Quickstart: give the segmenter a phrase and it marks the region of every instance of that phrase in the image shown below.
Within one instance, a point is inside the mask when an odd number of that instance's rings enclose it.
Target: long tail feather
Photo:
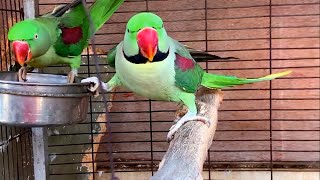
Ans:
[[[77,6],[81,3],[81,0],[74,0],[74,1],[68,4],[59,6],[53,10],[54,11],[50,14],[53,16],[58,17],[62,16],[65,12],[72,8],[76,7]]]
[[[93,34],[106,22],[119,7],[124,1],[125,0],[96,0],[92,6],[90,8],[90,14],[94,23],[95,27],[95,32],[93,32]]]
[[[231,87],[233,86],[246,84],[258,82],[271,80],[276,78],[290,74],[293,71],[285,71],[283,72],[277,73],[268,75],[263,77],[250,79],[243,78],[239,78],[234,76],[227,76],[214,74],[204,73],[204,76],[203,74],[201,85],[204,86],[208,88],[218,88]]]

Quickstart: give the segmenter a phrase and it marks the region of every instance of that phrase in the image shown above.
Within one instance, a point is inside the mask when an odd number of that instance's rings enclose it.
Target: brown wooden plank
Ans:
[[[267,90],[245,90],[240,92],[230,91],[225,91],[224,94],[224,101],[233,100],[238,100],[255,99],[268,99],[270,95],[270,92]]]
[[[224,143],[220,144],[224,146],[229,145],[229,142],[223,142],[223,139],[224,140],[239,140],[243,141],[248,140],[269,140],[270,134],[270,132],[268,131],[222,131],[219,132],[217,132],[214,137],[214,140],[218,140]],[[216,145],[217,141],[213,143]],[[246,147],[249,148],[251,147]],[[223,147],[225,148],[227,147]]]
[[[120,33],[118,34],[97,34],[95,37],[95,42],[98,44],[113,44],[115,45],[119,43],[124,39],[124,35]],[[107,52],[108,52],[109,49],[102,49]]]
[[[272,66],[273,68],[286,67],[303,67],[314,66],[318,64],[320,64],[320,59],[300,59],[296,60],[272,60]]]
[[[270,115],[269,110],[267,110],[255,111],[253,112],[249,110],[247,111],[219,111],[218,117],[219,115],[219,121],[228,120],[250,120],[269,119],[270,117]]]
[[[319,152],[273,152],[273,161],[280,161],[278,162],[285,161],[295,162],[298,161],[304,161],[302,162],[308,161],[312,162],[317,161],[320,157]]]
[[[221,161],[225,162],[232,161],[230,162],[236,161],[237,163],[246,162],[253,162],[260,161],[269,162],[270,160],[270,153],[267,151],[263,152],[259,152],[252,151],[248,152],[210,152],[210,160],[214,162],[215,161]]]
[[[203,20],[195,20],[193,21],[181,21],[165,22],[164,27],[165,25],[166,29],[168,32],[173,31],[191,31],[204,30],[205,28],[205,21]],[[125,29],[126,23],[118,23],[116,24],[109,24],[105,26],[104,26],[97,32],[100,33],[124,33]]]
[[[275,59],[295,59],[302,58],[300,59],[307,58],[319,58],[320,53],[318,49],[285,49],[277,50],[279,49],[276,49],[272,50],[272,58]]]
[[[242,131],[251,130],[269,130],[269,121],[233,121],[221,121],[219,122],[218,123],[217,130],[244,130]],[[254,114],[255,112],[253,111],[250,113]]]
[[[234,100],[236,101],[225,101],[221,106],[220,110],[245,110],[268,109],[269,107],[269,101],[267,100],[254,100],[240,101]]]
[[[272,134],[273,140],[311,140],[319,141],[320,139],[320,132],[318,131],[273,131]],[[283,142],[281,141],[278,143]]]
[[[126,122],[143,121],[147,122],[151,119],[149,118],[150,114],[148,113],[114,113],[110,112],[111,121],[114,122],[121,122],[125,123]],[[122,106],[125,107],[127,106]]]
[[[144,122],[133,122],[131,123],[116,123],[112,125],[112,128],[118,132],[127,132],[144,131],[150,131],[150,128],[148,123]]]
[[[164,11],[156,12],[156,14],[160,16],[163,20],[164,22],[169,21],[194,20],[204,19],[205,17],[205,11],[203,10],[189,10],[187,11]],[[108,21],[108,23],[113,23],[117,22],[120,23],[124,23],[128,21],[131,17],[137,13],[138,12],[121,12],[121,10],[124,11],[128,11],[127,8],[123,8],[121,9],[120,9],[115,13],[111,17]],[[127,7],[126,6],[125,2],[121,7],[123,6]],[[135,11],[137,11],[136,8]]]
[[[315,88],[319,88],[320,86],[319,80],[316,78],[308,78],[304,79],[294,79],[294,81],[291,79],[277,79],[276,81],[272,81],[272,88],[276,89],[281,88],[287,88],[291,89],[296,88],[304,88],[308,89]]]
[[[232,19],[214,20],[208,20],[208,29],[210,30],[229,29],[236,29],[255,28],[265,28],[269,27],[269,18],[267,17],[261,17],[257,18],[250,18]]]
[[[310,15],[308,16],[299,16],[281,17],[272,17],[271,23],[272,27],[288,27],[313,26],[319,26],[320,24],[319,15]]]
[[[234,7],[245,7],[256,6],[269,5],[269,1],[267,0],[254,1],[246,0],[237,1],[231,0],[216,0],[214,1],[208,1],[207,4],[208,8],[224,8],[229,7],[227,8]]]
[[[319,100],[313,99],[315,100],[272,100],[272,108],[275,109],[319,109],[320,105],[320,104]],[[303,104],[303,106],[299,106],[302,104]]]
[[[307,122],[301,121],[273,121],[272,124],[272,130],[304,130],[319,131],[320,129],[320,122],[317,120],[313,121],[309,121]]]
[[[207,11],[208,15],[208,19],[219,18],[219,19],[234,18],[252,17],[263,16],[268,16],[269,14],[269,7],[267,6],[263,6],[261,7],[257,7],[239,8],[233,8],[215,9],[210,9]]]
[[[320,98],[320,90],[318,89],[314,89],[316,90],[273,90],[272,93],[272,98],[282,99],[286,99],[290,98],[297,99],[302,98],[300,99],[307,98]]]
[[[146,11],[146,1],[124,1],[124,2],[119,8],[117,11],[118,12],[130,12],[132,11],[137,12],[142,11]]]
[[[306,151],[304,150],[312,151],[316,151],[320,152],[320,146],[319,141],[274,141],[273,144],[273,150],[291,151]]]
[[[310,15],[319,14],[319,5],[311,4],[313,5],[303,4],[301,5],[294,5],[276,6],[272,6],[272,15],[274,16],[291,15]]]
[[[273,47],[271,48],[319,48],[320,46],[320,39],[318,38],[300,38],[298,39],[274,39],[270,42],[272,42],[271,46]]]
[[[188,31],[184,32],[169,32],[168,35],[173,38],[179,41],[196,41],[205,40],[205,31]]]
[[[273,0],[272,3],[272,5],[282,5],[293,4],[297,4],[312,3],[319,3],[319,0]]]
[[[302,37],[319,37],[319,33],[320,27],[307,27],[309,28],[303,27],[297,27],[295,28],[272,28],[271,33],[272,31],[272,38],[285,38]]]
[[[150,133],[148,132],[144,133],[114,133],[112,136],[112,142],[116,142],[131,141],[150,141]],[[161,138],[162,140],[162,134],[153,134],[153,138]],[[165,140],[164,137],[163,140]]]
[[[205,1],[203,0],[186,0],[182,1],[176,0],[171,0],[169,5],[163,1],[150,1],[148,2],[148,6],[150,11],[158,11],[177,10],[184,10],[197,9],[201,9],[205,7]]]
[[[266,151],[270,149],[270,142],[268,141],[251,141],[241,140],[241,143],[238,142],[240,141],[214,141],[211,146],[210,151],[231,151],[229,150],[236,151],[244,151],[249,150],[253,151],[266,150]]]
[[[208,51],[216,51],[233,50],[252,49],[264,49],[269,48],[269,41],[267,40],[237,40],[235,41],[209,41],[208,44]]]
[[[293,111],[277,110],[272,112],[272,118],[275,119],[282,119],[286,120],[295,119],[303,121],[304,120],[314,120],[319,119],[320,115],[320,111],[318,110],[297,110]]]
[[[269,29],[265,28],[266,29],[251,29],[233,30],[220,30],[208,31],[208,40],[219,40],[238,39],[252,39],[265,38],[269,38]]]
[[[165,11],[160,11],[155,13],[162,18],[164,22],[169,21],[183,21],[198,20],[202,19],[201,20],[205,19],[205,10],[203,9],[195,9],[185,10],[179,11],[181,10],[170,11],[166,8],[168,8],[168,5],[162,2],[162,6],[164,6],[166,7]],[[181,4],[181,0],[176,3]],[[170,6],[172,5],[170,1]],[[191,6],[194,7],[194,6],[195,5]]]

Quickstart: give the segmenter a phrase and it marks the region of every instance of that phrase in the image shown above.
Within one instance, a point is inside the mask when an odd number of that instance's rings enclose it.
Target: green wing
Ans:
[[[117,50],[117,48],[118,44],[114,46],[114,47],[110,49],[107,55],[107,59],[108,65],[114,68],[115,68],[115,58]]]
[[[186,48],[180,43],[174,40],[173,39],[173,44],[174,42],[176,50],[175,53],[176,53],[175,60],[175,83],[178,87],[187,92],[194,93],[198,88],[201,83],[204,72],[203,70],[196,62],[192,57],[189,52],[187,48]]]
[[[60,17],[58,17],[58,20],[59,24],[57,28],[58,36],[56,41],[54,45],[55,50],[57,54],[63,57],[75,56],[79,56],[82,52],[85,47],[87,47],[88,43],[89,29],[89,23],[87,17],[85,16],[85,12],[84,8],[82,4],[79,4],[68,12],[64,14]]]

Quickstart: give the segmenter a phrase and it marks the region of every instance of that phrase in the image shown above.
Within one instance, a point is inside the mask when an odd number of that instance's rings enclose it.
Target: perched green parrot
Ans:
[[[173,101],[178,103],[182,102],[188,109],[187,113],[172,126],[166,139],[170,140],[181,125],[188,121],[199,120],[204,122],[210,125],[209,120],[204,117],[197,116],[197,110],[195,100],[195,93],[200,86],[216,89],[257,82],[271,80],[275,78],[289,74],[291,71],[287,71],[254,79],[239,78],[234,76],[228,76],[206,73],[194,60],[187,49],[181,44],[167,35],[162,19],[154,13],[144,12],[135,15],[128,21],[123,41],[110,51],[107,58],[110,66],[115,67],[116,73],[108,83],[101,83],[103,89],[109,91],[117,86],[122,85],[137,94],[154,100]],[[95,84],[89,90],[95,92],[100,84],[96,77],[91,77],[83,80],[82,82],[91,82]]]
[[[17,23],[9,29],[8,39],[13,42],[13,51],[17,61],[22,67],[19,71],[19,80],[26,80],[27,66],[29,67],[38,68],[61,64],[67,64],[72,68],[68,75],[68,82],[72,83],[77,75],[77,70],[80,66],[81,62],[81,54],[84,48],[88,47],[88,41],[101,26],[105,23],[124,1],[125,0],[97,0],[90,6],[89,10],[94,26],[94,31],[91,32],[89,20],[85,12],[85,8],[81,2],[81,0],[75,0],[75,1],[65,6],[60,6],[54,9],[54,11],[34,19],[28,19]]]

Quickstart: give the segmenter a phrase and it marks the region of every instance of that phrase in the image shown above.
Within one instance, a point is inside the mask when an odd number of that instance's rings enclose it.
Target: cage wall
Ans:
[[[95,36],[100,57],[105,57],[107,51],[122,40],[126,23],[131,16],[140,11],[152,11],[161,16],[169,35],[183,43],[197,49],[201,49],[222,57],[234,56],[239,60],[218,60],[200,64],[210,72],[247,77],[255,77],[284,70],[293,70],[292,75],[269,82],[262,82],[224,90],[224,100],[220,109],[218,127],[204,167],[204,178],[209,179],[225,178],[229,175],[225,171],[265,171],[267,179],[279,179],[273,172],[281,170],[319,171],[320,131],[319,79],[320,55],[319,51],[320,23],[320,0],[265,0],[253,1],[243,0],[239,1],[225,0],[127,0]],[[149,178],[155,171],[168,146],[165,138],[174,118],[174,113],[178,106],[174,103],[152,101],[141,97],[129,95],[127,90],[120,88],[114,93],[108,93],[112,128],[112,142],[116,168],[116,172],[145,172],[144,178]],[[109,171],[107,140],[107,127],[104,118],[104,108],[101,98],[91,98],[88,116],[90,122],[69,126],[49,128],[49,154],[51,179],[103,179]],[[83,63],[79,71],[79,77],[95,76],[94,62],[90,54],[93,51],[89,48],[83,52]],[[52,11],[55,6],[67,2],[60,0],[39,0],[40,14]],[[114,69],[110,68],[104,61],[100,60],[100,72],[106,81],[114,74]],[[45,68],[44,72],[65,73],[68,68],[62,67]],[[136,175],[131,179],[138,179]]]

